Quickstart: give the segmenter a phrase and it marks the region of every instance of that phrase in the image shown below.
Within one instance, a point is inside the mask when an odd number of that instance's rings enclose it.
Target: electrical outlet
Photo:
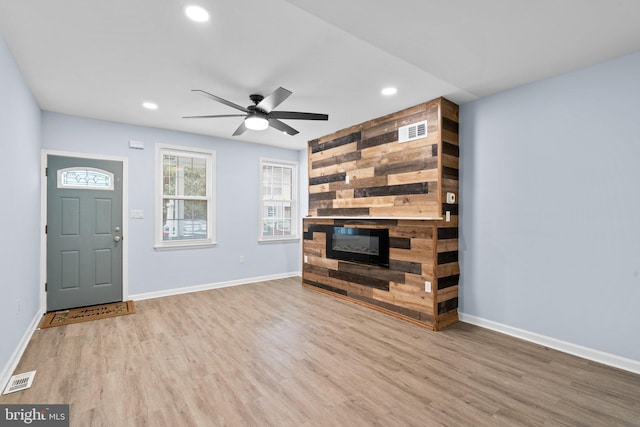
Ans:
[[[449,204],[454,204],[455,202],[456,196],[455,198],[455,193],[449,192],[447,192],[446,195],[446,202]]]
[[[304,263],[308,263],[308,255],[304,255]]]
[[[431,293],[431,282],[429,281],[425,281],[425,292],[430,293]]]
[[[349,184],[350,180],[350,178],[348,174],[346,174],[345,179],[345,184]]]
[[[245,261],[245,257],[244,256],[240,256],[239,258],[239,262],[242,263],[246,262]]]
[[[451,220],[451,216],[450,211],[446,211],[445,216],[445,220],[446,222],[450,222]]]
[[[20,314],[21,308],[21,301],[22,300],[18,299],[16,301],[16,314]]]

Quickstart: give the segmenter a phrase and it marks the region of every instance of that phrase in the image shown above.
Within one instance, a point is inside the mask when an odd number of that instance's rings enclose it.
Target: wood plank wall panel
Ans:
[[[441,329],[457,321],[459,268],[458,257],[458,192],[459,170],[458,106],[442,97],[429,102],[357,125],[309,142],[308,150],[309,182],[309,217],[304,219],[303,264],[303,285],[363,304],[435,330]],[[325,229],[334,225],[357,227],[381,227],[390,229],[390,264],[388,269],[326,258]],[[397,138],[399,127],[427,119],[428,125],[427,137],[399,144]],[[446,203],[446,192],[455,193],[455,204]],[[432,282],[432,293],[424,292],[425,281]],[[450,215],[450,222],[443,219],[447,211]],[[371,217],[388,217],[392,219],[376,219]],[[345,216],[353,219],[336,219]]]
[[[402,111],[379,118],[309,142],[309,216],[356,216],[439,217],[441,213],[439,174],[439,143],[441,138],[440,109],[441,98]],[[427,120],[427,137],[403,143],[398,143],[398,127]],[[348,174],[350,183],[345,183]]]
[[[436,229],[434,221],[376,220],[305,218],[303,222],[304,236],[303,252],[304,256],[303,271],[303,281],[305,285],[318,288],[359,301],[373,307],[380,308],[431,329],[434,327],[434,294],[424,292],[424,280],[435,282],[435,258],[436,254],[434,245]],[[389,252],[390,260],[388,268],[326,258],[326,231],[335,226],[362,228],[389,228],[390,248]]]
[[[439,182],[441,186],[443,216],[450,212],[450,222],[438,221],[436,237],[437,257],[436,275],[437,279],[434,311],[436,315],[435,329],[439,330],[457,321],[458,295],[458,288],[460,273],[458,254],[459,182],[459,144],[458,131],[459,125],[458,106],[445,99],[441,99],[441,112],[442,128],[439,154],[441,160],[440,177]],[[453,193],[455,197],[455,203],[449,205],[446,200],[447,192]]]

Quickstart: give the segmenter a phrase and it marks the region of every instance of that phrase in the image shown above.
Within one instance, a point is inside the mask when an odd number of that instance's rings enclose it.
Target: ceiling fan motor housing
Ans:
[[[262,115],[266,116],[267,114],[266,112],[256,107],[258,106],[255,105],[251,105],[247,107],[248,112],[248,116],[255,115]]]

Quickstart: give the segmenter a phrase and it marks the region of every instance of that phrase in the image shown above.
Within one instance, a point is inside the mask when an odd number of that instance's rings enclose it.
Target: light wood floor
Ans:
[[[71,403],[71,426],[324,426],[540,426],[569,426],[640,425],[640,377],[467,324],[460,323],[444,331],[435,333],[355,304],[302,288],[299,277],[137,302],[137,314],[36,331],[16,372],[38,370],[32,389],[0,397],[0,403]]]

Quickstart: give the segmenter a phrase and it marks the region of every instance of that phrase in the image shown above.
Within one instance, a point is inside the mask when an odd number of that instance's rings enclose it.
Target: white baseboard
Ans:
[[[236,286],[265,281],[273,280],[292,277],[301,276],[301,272],[291,272],[280,274],[241,279],[230,281],[207,284],[186,287],[176,288],[160,291],[137,294],[129,295],[128,299],[131,299],[135,301],[157,298],[182,294],[202,291],[233,286]]]
[[[42,318],[42,313],[38,310],[32,321],[28,327],[19,343],[8,362],[4,367],[0,376],[0,393],[4,390],[18,364],[33,334]]]
[[[464,313],[458,313],[459,320],[463,322],[468,323],[518,338],[550,348],[579,357],[638,374],[640,374],[640,361],[633,360],[597,350],[556,339],[503,324]]]

